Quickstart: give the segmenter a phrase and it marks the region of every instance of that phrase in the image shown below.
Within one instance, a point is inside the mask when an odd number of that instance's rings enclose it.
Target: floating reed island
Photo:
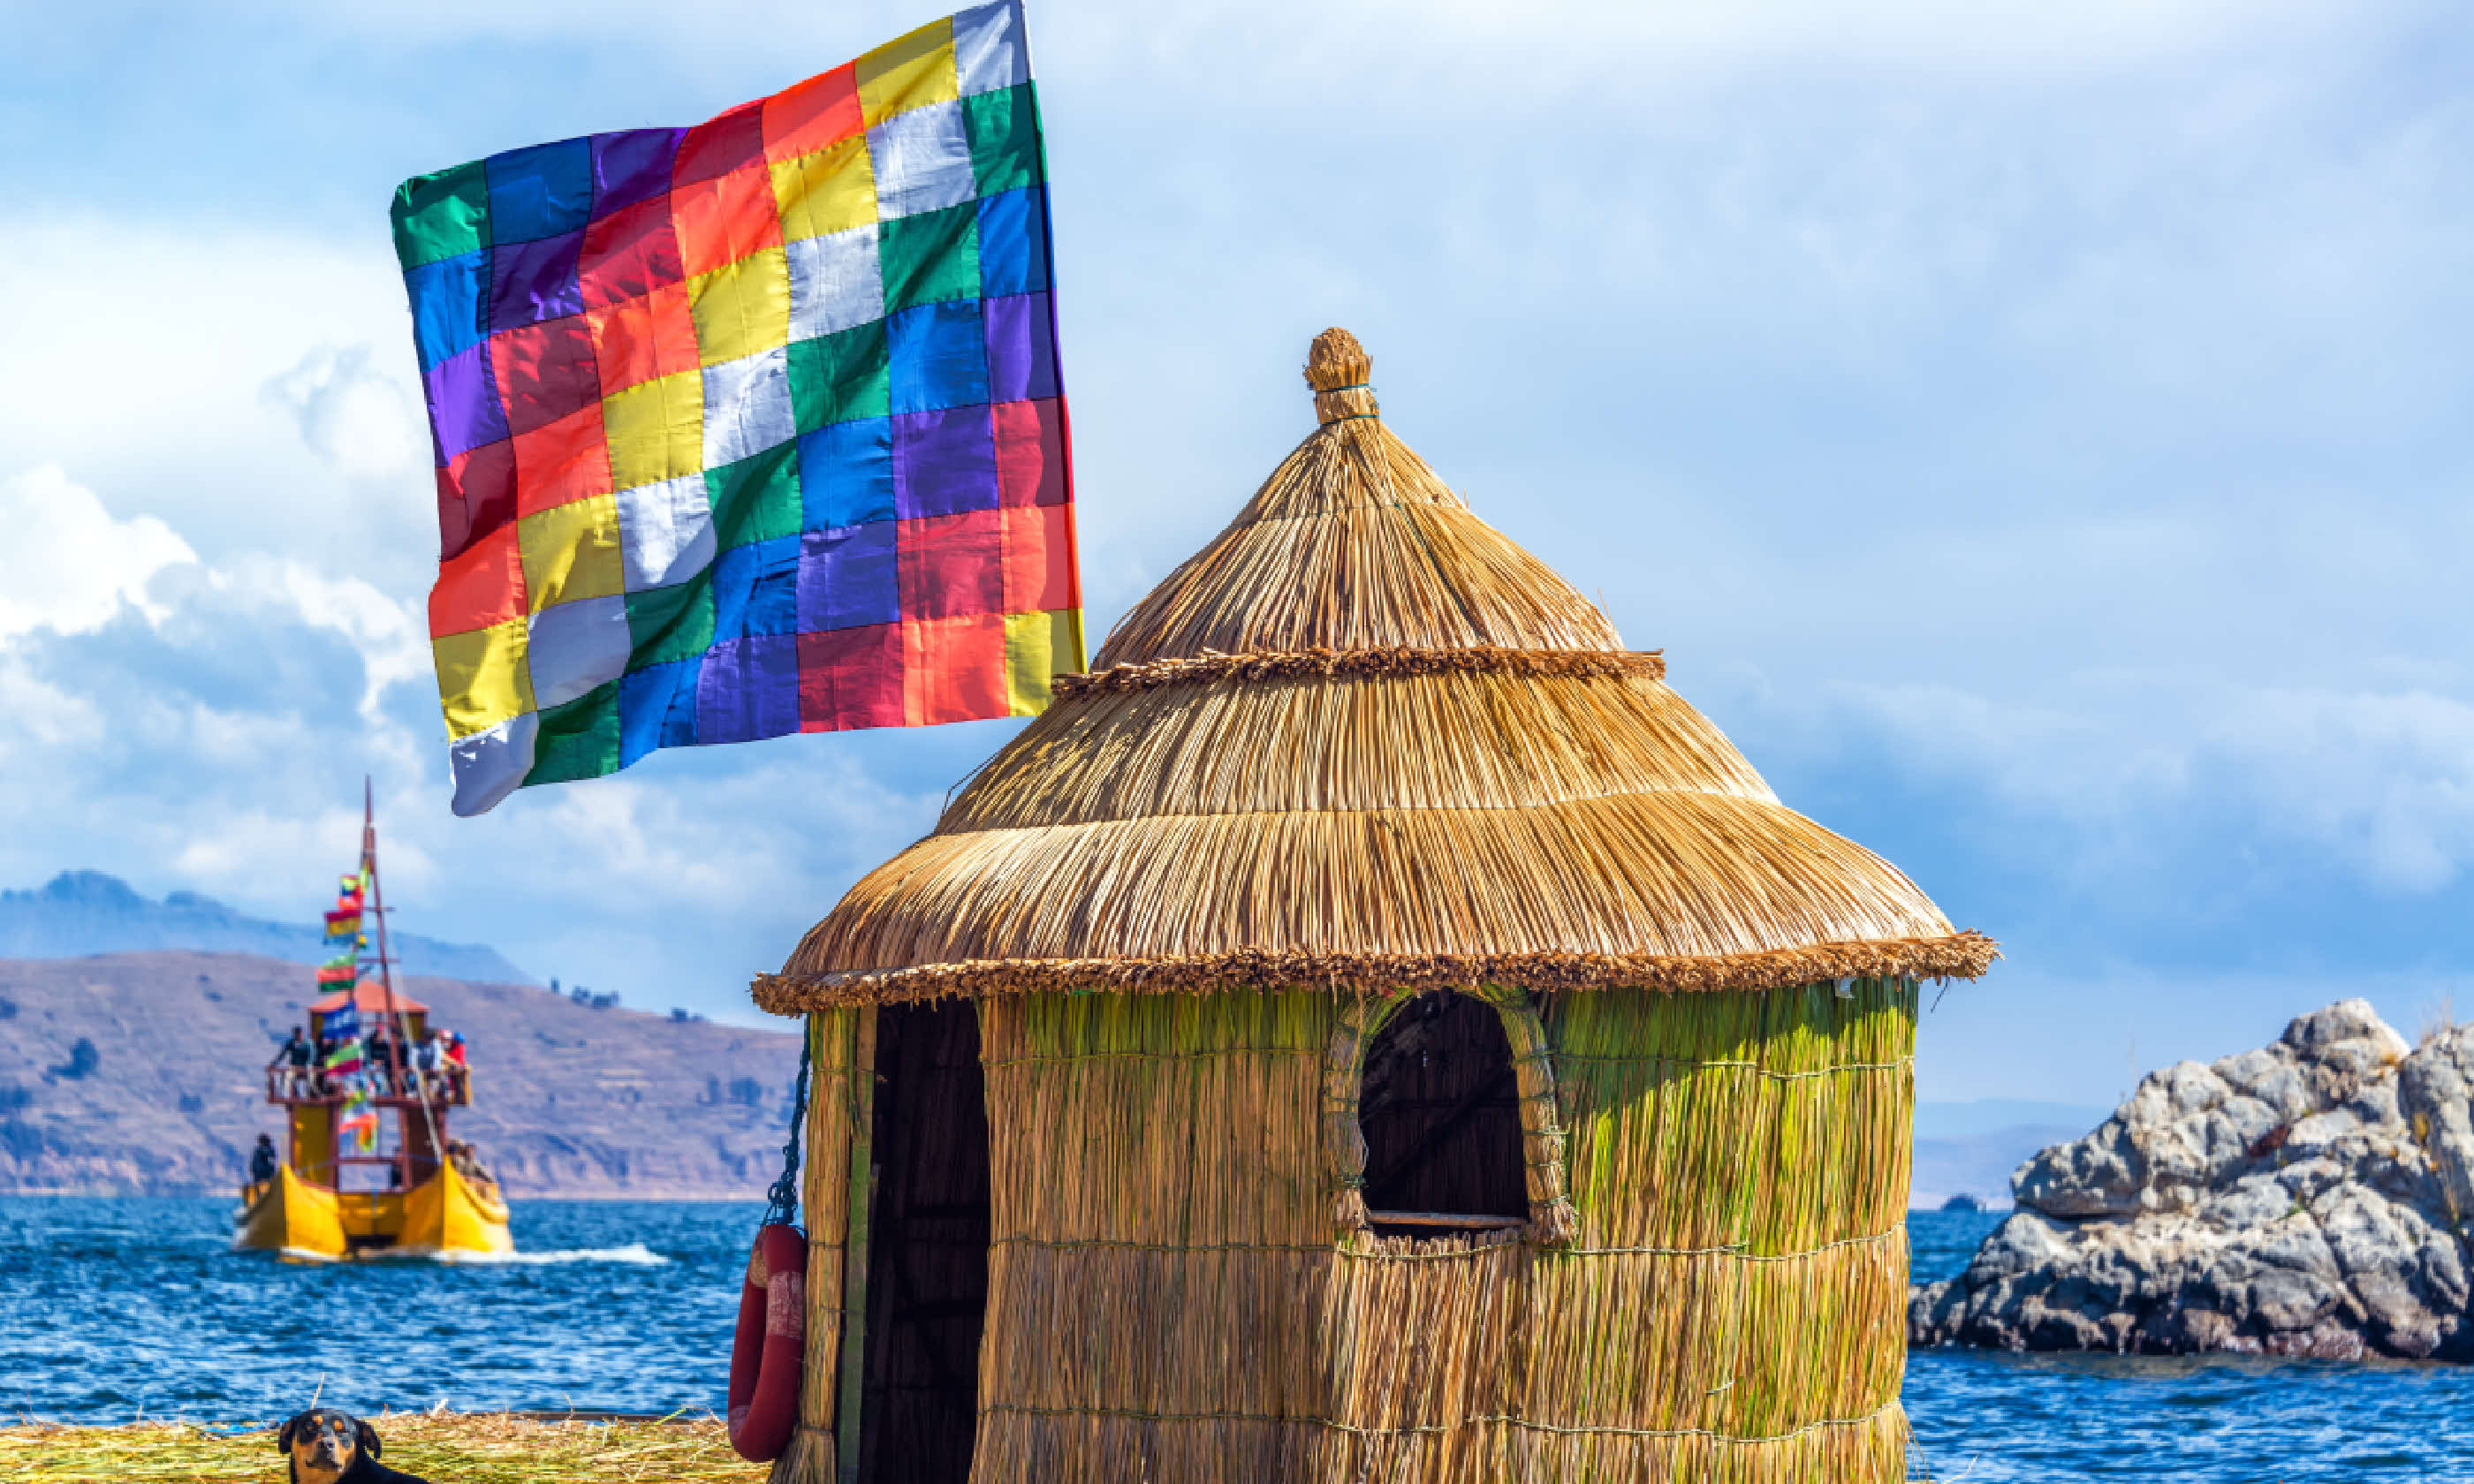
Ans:
[[[766,1472],[734,1454],[721,1421],[711,1418],[566,1420],[441,1411],[380,1415],[368,1419],[382,1438],[384,1465],[449,1484],[760,1484]],[[38,1424],[0,1425],[0,1477],[21,1484],[266,1484],[288,1476],[273,1427],[238,1430],[171,1422],[103,1427]]]
[[[1336,328],[1316,339],[1306,370],[1319,424],[1222,533],[1126,615],[1094,662],[952,800],[933,833],[861,879],[753,993],[766,1010],[806,1017],[818,1081],[808,1126],[808,1345],[799,1427],[773,1479],[1063,1484],[1658,1479],[1775,1482],[1900,1480],[1912,1048],[1920,980],[1983,973],[1995,945],[1952,924],[1896,867],[1783,806],[1746,760],[1567,583],[1477,516],[1383,423],[1359,343]]]

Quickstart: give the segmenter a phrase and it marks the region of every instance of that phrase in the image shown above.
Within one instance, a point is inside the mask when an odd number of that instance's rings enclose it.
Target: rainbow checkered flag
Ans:
[[[1008,0],[941,19],[849,63],[691,129],[631,130],[510,152],[404,182],[392,212],[435,442],[443,554],[429,616],[459,815],[483,812],[518,787],[611,774],[657,748],[745,741],[790,733],[1036,714],[1054,675],[1083,663],[1065,418],[1055,348],[1045,167],[1020,9]]]

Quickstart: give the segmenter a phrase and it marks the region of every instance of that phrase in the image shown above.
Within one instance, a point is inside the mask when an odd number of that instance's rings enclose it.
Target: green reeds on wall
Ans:
[[[1506,1234],[1388,1240],[1343,1229],[1325,1163],[1322,1075],[1348,998],[1326,993],[1014,997],[982,1005],[996,1206],[976,1480],[1250,1479],[1899,1479],[1906,1436],[1899,1410],[1913,987],[1868,982],[1766,993],[1564,995],[1546,1002],[1577,1232],[1562,1250]]]

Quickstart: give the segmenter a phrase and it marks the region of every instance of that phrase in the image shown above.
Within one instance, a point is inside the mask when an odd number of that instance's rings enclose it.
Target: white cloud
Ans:
[[[304,443],[350,480],[364,482],[400,480],[408,475],[425,477],[431,468],[423,405],[400,376],[383,372],[372,366],[372,347],[364,344],[342,348],[323,345],[308,351],[294,367],[265,383],[265,395],[295,417]],[[397,354],[386,361],[393,366],[403,358]]]
[[[198,560],[190,546],[160,519],[143,515],[125,520],[114,517],[92,491],[71,482],[58,466],[45,465],[0,482],[0,638],[40,626],[73,633],[101,626],[126,603],[148,609],[147,585],[165,566]]]
[[[1044,76],[1097,56],[1121,70],[1162,70],[1188,86],[1231,86],[1239,71],[1263,74],[1252,85],[1284,96],[1349,77],[1361,95],[1370,83],[1406,90],[1436,72],[1488,74],[1512,103],[1616,72],[1666,81],[1710,68],[1779,62],[1891,63],[1953,71],[2058,73],[2131,65],[2248,42],[2305,43],[2341,19],[2363,23],[2366,7],[2393,14],[2420,8],[2394,0],[2340,5],[2331,0],[2092,0],[2062,8],[2013,0],[1889,0],[1858,8],[1825,0],[1743,0],[1720,7],[1683,0],[1536,0],[1515,8],[1474,0],[1361,0],[1345,7],[1301,0],[1198,0],[1173,7],[1092,4],[1032,6],[1033,43]],[[818,69],[954,8],[880,0],[824,10],[771,0],[716,0],[689,12],[658,0],[449,0],[421,7],[308,5],[296,0],[254,7],[312,34],[435,44],[498,39],[540,43],[617,30],[694,54],[743,48],[743,37],[761,35],[785,47],[839,48]]]
[[[1808,706],[1772,707],[1758,734],[1801,768],[1860,751],[1863,764],[1946,793],[1953,809],[1992,808],[2027,850],[2057,857],[2084,850],[2094,857],[2082,879],[2109,877],[2125,896],[2153,892],[2157,869],[2189,870],[2194,850],[2230,859],[2248,850],[2295,860],[2302,874],[2347,876],[2371,895],[2431,896],[2474,871],[2474,702],[2423,691],[2232,684],[2211,675],[2161,672],[2059,675],[2025,700],[2000,700],[1941,685],[1832,683]]]
[[[0,449],[27,464],[57,464],[113,492],[120,509],[158,517],[188,535],[209,562],[245,552],[278,552],[333,571],[383,571],[407,586],[435,556],[433,498],[420,414],[403,293],[383,238],[382,197],[367,241],[335,243],[304,230],[78,207],[16,207],[0,216],[0,301],[11,313],[11,332],[0,340]]]

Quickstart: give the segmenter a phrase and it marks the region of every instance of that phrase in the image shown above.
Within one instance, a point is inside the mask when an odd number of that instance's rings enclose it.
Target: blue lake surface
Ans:
[[[2474,1481],[2474,1368],[2395,1362],[2337,1362],[2002,1353],[1951,1349],[1910,1352],[1903,1398],[1930,1476],[1941,1484],[2111,1479],[2221,1481],[2225,1484],[2319,1484],[2323,1481]],[[1912,1274],[1919,1281],[1955,1276],[2002,1214],[1917,1212],[1909,1217]]]
[[[290,1265],[229,1251],[228,1205],[197,1200],[0,1199],[0,1414],[102,1424],[147,1416],[232,1424],[288,1415],[322,1385],[326,1401],[362,1412],[425,1407],[662,1411],[720,1407],[739,1281],[761,1204],[516,1204],[517,1260],[477,1266],[409,1262]],[[1904,1395],[1925,1462],[1941,1484],[2102,1479],[2252,1481],[2474,1481],[2474,1369],[2426,1365],[1996,1354],[1939,1350],[1911,1353]],[[1955,1274],[1999,1215],[1918,1212],[1910,1221],[1918,1278]]]

